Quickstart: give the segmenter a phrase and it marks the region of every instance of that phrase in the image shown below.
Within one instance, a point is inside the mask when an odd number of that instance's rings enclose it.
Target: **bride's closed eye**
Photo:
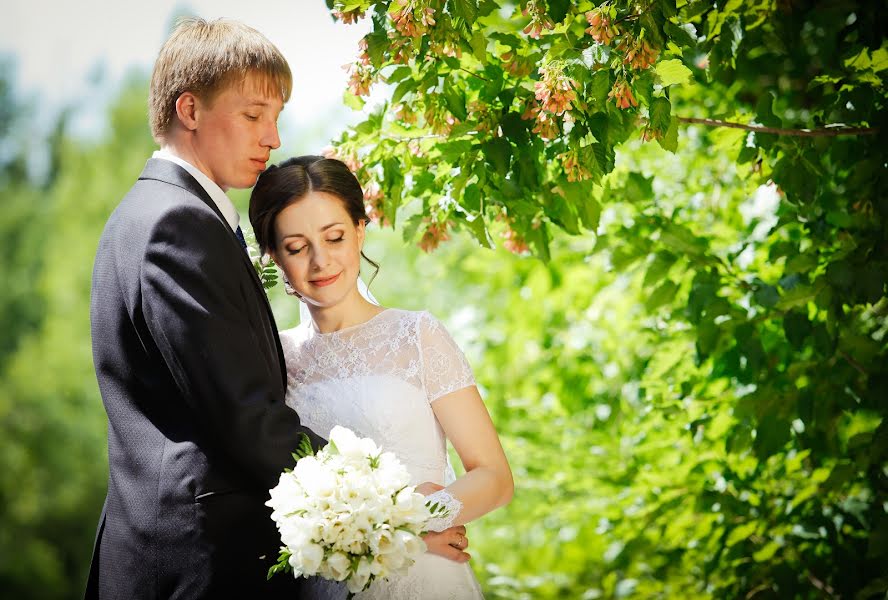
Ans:
[[[287,253],[291,256],[299,254],[305,247],[305,246],[294,248],[286,248]],[[345,236],[344,234],[337,238],[329,239],[326,241],[333,243],[339,243],[345,241]]]

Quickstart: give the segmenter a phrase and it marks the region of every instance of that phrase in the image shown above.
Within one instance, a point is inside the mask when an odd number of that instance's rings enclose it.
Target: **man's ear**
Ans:
[[[193,131],[197,129],[198,121],[198,115],[199,101],[193,93],[189,92],[184,92],[176,99],[176,112],[179,119],[183,126],[188,130]]]

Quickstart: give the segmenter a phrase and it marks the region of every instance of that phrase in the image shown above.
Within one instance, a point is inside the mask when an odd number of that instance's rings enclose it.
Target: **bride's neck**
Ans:
[[[380,306],[370,303],[356,292],[356,297],[351,296],[333,307],[320,307],[309,304],[308,307],[317,330],[321,333],[330,333],[364,323],[384,309]]]

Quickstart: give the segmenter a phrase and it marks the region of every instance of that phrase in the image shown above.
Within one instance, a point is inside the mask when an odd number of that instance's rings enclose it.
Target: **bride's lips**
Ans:
[[[267,160],[255,159],[251,159],[252,162],[263,170],[265,170],[267,162]]]
[[[328,278],[311,280],[310,281],[311,284],[318,287],[324,287],[332,284],[340,277],[341,273],[335,275]]]

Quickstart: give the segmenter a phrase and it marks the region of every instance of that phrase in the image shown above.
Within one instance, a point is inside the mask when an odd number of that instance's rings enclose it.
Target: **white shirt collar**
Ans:
[[[202,172],[193,165],[168,151],[163,149],[154,152],[151,158],[157,158],[170,161],[180,166],[193,176],[210,197],[217,206],[232,230],[235,230],[239,224],[240,217],[236,209],[231,201],[220,187]]]

